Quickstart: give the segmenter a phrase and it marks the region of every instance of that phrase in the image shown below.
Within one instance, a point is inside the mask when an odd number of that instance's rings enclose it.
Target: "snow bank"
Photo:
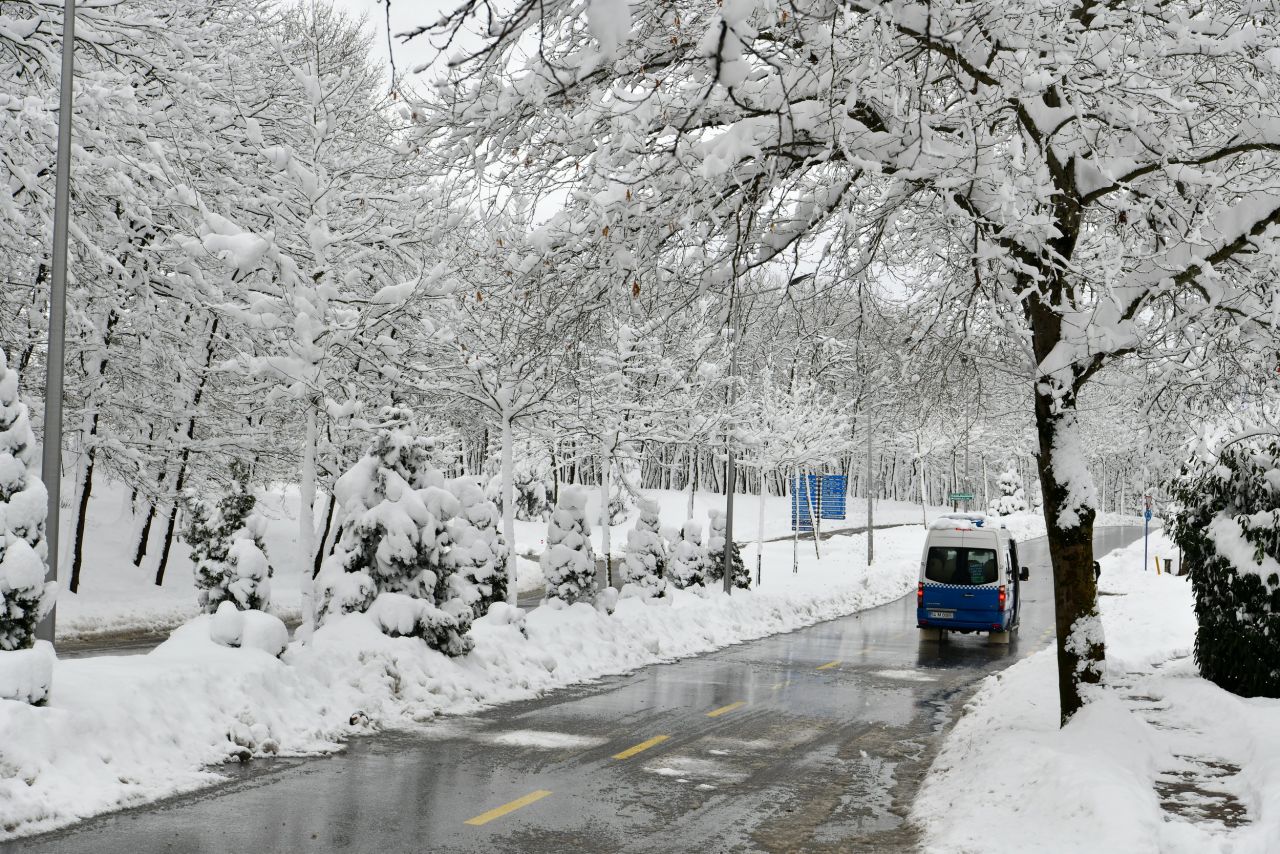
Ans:
[[[1010,531],[1012,537],[1019,542],[1046,536],[1046,523],[1042,512],[1016,513],[1002,517],[994,517]],[[1140,526],[1144,523],[1142,517],[1115,513],[1098,513],[1094,523],[1095,528],[1118,526]],[[1163,521],[1154,518],[1151,523],[1152,531],[1163,525]]]
[[[199,615],[149,655],[93,658],[56,662],[50,704],[42,709],[0,700],[0,837],[36,833],[97,813],[200,787],[219,778],[207,768],[233,758],[332,751],[350,734],[529,697],[576,682],[701,653],[741,641],[793,629],[891,601],[914,587],[924,532],[915,526],[876,533],[877,564],[869,572],[864,563],[865,537],[837,537],[823,544],[823,561],[815,560],[811,543],[804,544],[798,573],[792,574],[791,543],[767,544],[761,587],[752,591],[680,590],[661,600],[622,599],[611,616],[584,603],[524,612],[501,605],[473,624],[474,652],[451,659],[415,638],[388,638],[367,614],[338,615],[316,631],[308,645],[292,644],[280,659],[248,644],[233,649],[211,640],[214,617]]]
[[[1142,570],[1142,541],[1102,558],[1100,606],[1108,647],[1106,684],[1066,728],[1059,730],[1054,650],[1042,650],[1001,673],[988,677],[945,743],[917,797],[912,817],[923,829],[926,852],[1110,851],[1200,854],[1205,851],[1267,852],[1280,835],[1280,700],[1238,698],[1198,677],[1191,655],[1196,627],[1188,580]],[[1237,828],[1164,810],[1158,785],[1181,784],[1189,780],[1207,792],[1228,793],[1247,809],[1250,823]],[[1151,537],[1151,553],[1162,556],[1177,553],[1163,533]],[[1204,806],[1215,800],[1193,792],[1186,796]]]

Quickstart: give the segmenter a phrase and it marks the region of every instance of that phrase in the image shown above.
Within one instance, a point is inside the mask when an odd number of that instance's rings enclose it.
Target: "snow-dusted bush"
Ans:
[[[702,545],[702,530],[700,524],[692,519],[688,519],[684,524],[671,550],[667,576],[673,585],[681,589],[703,584],[706,579],[706,553]]]
[[[458,511],[449,523],[453,544],[451,554],[456,570],[469,584],[475,596],[471,604],[475,617],[485,616],[493,603],[506,601],[507,581],[504,561],[506,552],[505,543],[500,530],[500,513],[497,505],[485,497],[483,490],[471,478],[463,477],[448,482],[447,486],[458,502]]]
[[[560,492],[558,503],[550,518],[545,548],[541,558],[541,566],[546,582],[546,595],[548,599],[558,599],[567,603],[593,600],[597,590],[594,553],[590,538],[591,529],[586,517],[587,492],[581,487],[563,487]]]
[[[210,639],[215,643],[234,648],[257,649],[278,658],[287,647],[289,635],[287,627],[279,618],[256,609],[239,610],[231,600],[224,600],[210,619],[209,626]]]
[[[1170,533],[1181,549],[1194,593],[1198,627],[1194,653],[1202,675],[1225,689],[1242,696],[1280,697],[1280,443],[1272,442],[1264,447],[1231,446],[1223,450],[1215,461],[1187,466],[1171,487],[1178,508],[1171,518]]]
[[[198,602],[203,612],[214,613],[223,601],[231,601],[241,610],[263,610],[270,599],[269,579],[274,574],[265,553],[263,538],[265,523],[255,511],[256,499],[249,485],[249,469],[242,461],[234,461],[230,468],[231,482],[227,491],[215,502],[188,497],[188,525],[183,536],[191,548]]]
[[[334,494],[344,513],[336,550],[323,564],[318,583],[320,623],[342,613],[367,612],[389,634],[419,637],[446,654],[461,655],[471,650],[472,642],[466,635],[473,617],[464,579],[457,579],[450,553],[452,542],[448,522],[460,509],[458,501],[443,487],[444,477],[430,465],[430,440],[414,435],[408,427],[398,426],[381,430],[369,451],[337,480]]]
[[[514,514],[516,519],[524,521],[546,521],[550,517],[552,510],[550,499],[554,485],[549,458],[543,450],[529,442],[520,442],[515,447],[513,470],[513,484],[515,500]],[[501,515],[502,493],[502,478],[500,473],[490,479],[485,491],[486,497],[496,504]]]
[[[37,461],[35,439],[30,426],[28,408],[19,398],[17,371],[8,367],[4,354],[0,349],[0,652],[30,649],[35,641],[35,629],[52,608],[56,585],[45,582],[45,522],[47,511],[47,493],[33,466]]]
[[[651,500],[643,500],[640,506],[640,514],[633,529],[628,532],[623,570],[623,582],[638,586],[655,598],[665,595],[667,583],[665,578],[667,565],[666,549],[659,531],[660,523],[657,503]]]
[[[999,477],[998,484],[1001,494],[989,504],[989,512],[993,515],[1005,516],[1027,511],[1027,503],[1020,477],[1015,469],[1011,465]]]
[[[713,508],[709,510],[710,520],[710,531],[707,547],[707,561],[706,576],[708,581],[722,582],[724,577],[724,567],[726,540],[727,518],[723,510]],[[741,589],[748,589],[750,585],[750,573],[746,568],[740,552],[740,546],[735,542],[728,542],[732,571],[732,586]]]

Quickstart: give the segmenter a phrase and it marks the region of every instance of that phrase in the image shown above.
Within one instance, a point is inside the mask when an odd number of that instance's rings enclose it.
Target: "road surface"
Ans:
[[[188,796],[92,819],[67,830],[0,845],[0,854],[20,852],[468,852],[792,852],[904,851],[914,847],[917,835],[904,817],[944,735],[983,676],[1043,647],[1052,637],[1052,601],[1044,540],[1022,544],[1020,555],[1033,574],[1025,590],[1021,636],[1008,646],[988,644],[985,636],[952,636],[942,642],[922,641],[915,626],[914,596],[848,617],[465,717],[444,718],[415,730],[353,740],[344,753],[324,758],[265,761],[230,769],[230,781]],[[1141,529],[1099,529],[1096,546],[1100,554],[1137,539]]]

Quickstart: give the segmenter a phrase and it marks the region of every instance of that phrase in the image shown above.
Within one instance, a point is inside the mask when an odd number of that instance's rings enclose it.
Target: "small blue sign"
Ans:
[[[1152,517],[1152,510],[1147,508],[1144,512],[1144,518],[1146,521],[1150,521]]]

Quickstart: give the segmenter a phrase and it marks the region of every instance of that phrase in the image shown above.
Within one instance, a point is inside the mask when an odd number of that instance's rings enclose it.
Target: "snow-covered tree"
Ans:
[[[544,450],[532,441],[517,442],[513,452],[512,484],[515,497],[515,519],[523,521],[533,521],[546,522],[551,512],[551,500],[552,480],[549,461]],[[501,513],[503,476],[500,472],[491,479],[485,491],[486,496],[496,503]]]
[[[461,477],[448,482],[448,487],[458,501],[458,511],[449,522],[450,533],[453,540],[450,556],[457,571],[474,592],[473,611],[476,617],[483,616],[494,602],[506,602],[507,580],[503,565],[506,551],[500,528],[501,516],[496,504],[487,498],[473,478]]]
[[[707,553],[702,544],[702,530],[700,524],[690,518],[684,524],[671,550],[667,576],[674,586],[682,589],[704,584],[708,577]]]
[[[343,613],[368,612],[389,635],[422,637],[429,645],[449,655],[464,655],[474,646],[467,634],[472,620],[471,595],[448,558],[449,540],[448,518],[459,510],[457,499],[440,487],[444,478],[429,464],[430,441],[413,433],[403,413],[391,412],[368,453],[338,480],[334,493],[343,510],[343,522],[335,551],[324,563],[318,578],[320,623]]]
[[[997,483],[1001,493],[991,504],[989,510],[992,514],[1005,516],[1026,511],[1027,505],[1020,475],[1013,466],[1009,466],[1000,476]]]
[[[1229,691],[1244,696],[1280,697],[1280,489],[1280,443],[1273,440],[1264,445],[1258,440],[1241,442],[1225,448],[1212,457],[1194,460],[1171,485],[1177,509],[1171,521],[1171,534],[1181,550],[1195,596],[1195,612],[1198,625],[1194,653],[1202,675]]]
[[[657,502],[647,499],[641,502],[639,515],[633,529],[628,532],[622,576],[624,583],[636,585],[652,597],[662,597],[666,591],[667,553],[659,530],[660,522]]]
[[[45,581],[45,525],[48,497],[42,482],[31,467],[37,463],[37,453],[26,404],[20,399],[18,372],[9,366],[4,351],[0,348],[0,653],[31,648],[35,641],[35,630],[53,606],[57,585]]]
[[[541,565],[546,584],[547,599],[556,599],[570,604],[580,601],[592,601],[596,597],[597,587],[594,552],[590,538],[591,528],[586,516],[587,492],[579,487],[566,487],[561,489],[558,503],[549,522],[545,547],[541,557]]]
[[[249,468],[242,460],[231,463],[229,488],[215,501],[192,497],[188,502],[188,525],[183,537],[190,547],[199,607],[206,613],[214,613],[222,602],[230,600],[240,610],[264,610],[270,596],[269,580],[274,572],[266,557],[262,536],[266,524],[255,511],[256,499],[249,482]]]
[[[724,577],[725,548],[728,547],[732,570],[731,581],[733,588],[748,589],[751,582],[750,575],[741,556],[739,545],[735,542],[726,542],[727,518],[724,511],[718,508],[711,508],[709,512],[710,520],[710,530],[706,553],[706,576],[708,581],[722,582]]]
[[[545,232],[550,255],[619,253],[620,248],[581,235],[613,225],[635,271],[684,264],[696,267],[706,288],[733,289],[747,270],[806,257],[846,258],[854,274],[894,269],[922,290],[921,329],[946,325],[988,338],[994,332],[1023,353],[1054,575],[1061,719],[1064,723],[1084,704],[1082,685],[1100,682],[1106,658],[1092,569],[1096,491],[1086,468],[1079,427],[1079,397],[1100,371],[1133,355],[1196,359],[1197,341],[1233,334],[1239,347],[1274,353],[1273,292],[1280,211],[1280,62],[1280,20],[1254,4],[1046,4],[1033,0],[986,4],[961,0],[795,5],[782,9],[767,0],[710,4],[675,2],[633,17],[624,4],[518,1],[497,19],[481,22],[490,40],[448,66],[450,100],[423,125],[441,157],[482,158],[485,177],[515,194],[563,186],[572,163],[576,187],[614,189],[575,196]],[[470,2],[415,33],[446,38],[494,7]],[[936,306],[956,316],[933,317]]]

